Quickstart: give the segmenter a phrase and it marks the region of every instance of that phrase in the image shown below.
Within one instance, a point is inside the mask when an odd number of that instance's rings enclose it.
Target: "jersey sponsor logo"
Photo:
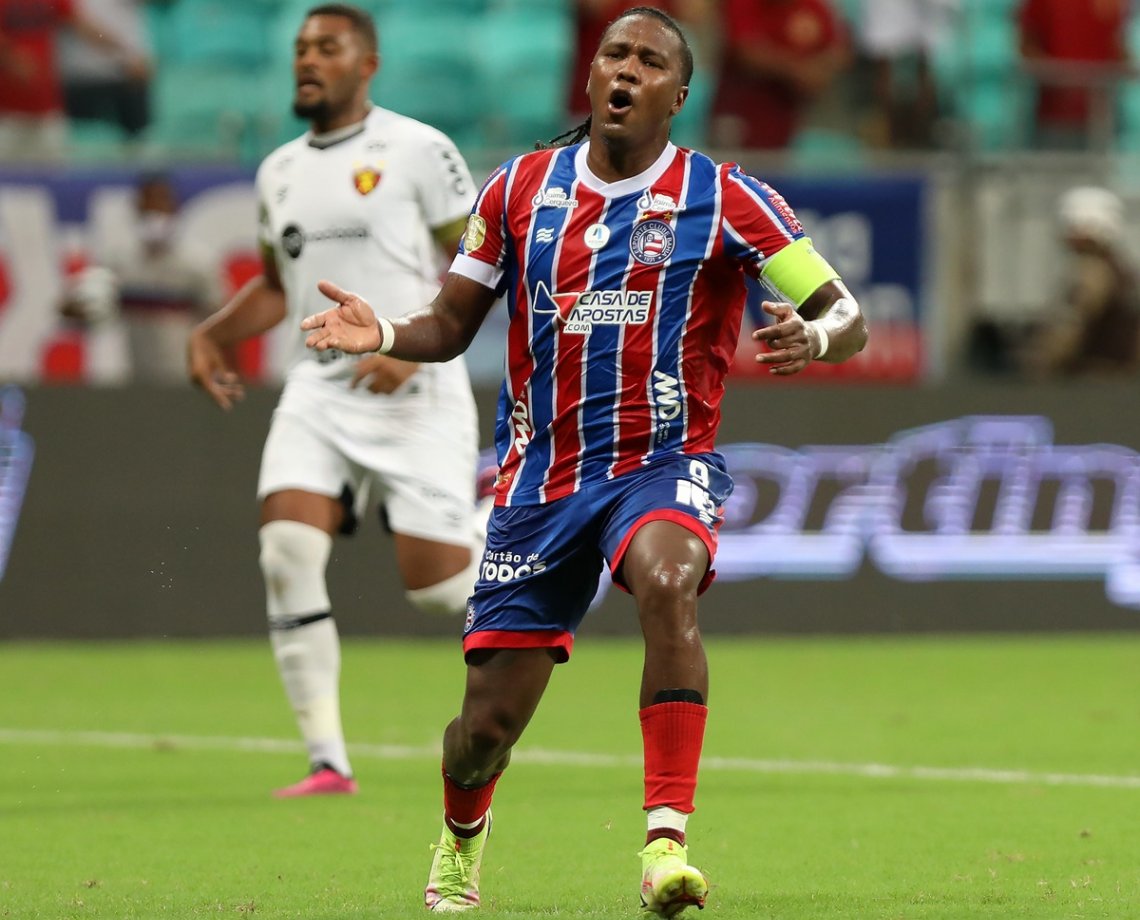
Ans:
[[[569,197],[564,189],[560,187],[552,187],[538,191],[532,199],[532,207],[537,208],[546,207],[564,209],[578,207],[578,201]]]
[[[671,421],[677,418],[681,411],[679,386],[677,378],[656,369],[653,374],[653,387],[658,417],[666,421]]]
[[[375,168],[368,166],[357,168],[353,174],[353,182],[356,189],[361,196],[366,196],[376,189],[380,184],[382,176],[381,168]]]
[[[483,245],[486,235],[486,220],[478,214],[472,214],[468,219],[463,241],[463,249],[466,254],[474,253]]]
[[[609,240],[611,233],[610,229],[604,224],[600,223],[595,223],[586,230],[584,236],[585,245],[592,250],[599,250],[604,247]]]
[[[684,210],[684,205],[679,205],[677,201],[668,195],[660,193],[651,194],[647,188],[637,202],[637,207],[642,220],[654,215],[671,217],[677,211]]]
[[[334,227],[310,232],[304,231],[298,224],[288,224],[282,232],[281,241],[282,249],[292,259],[298,258],[307,244],[317,242],[338,241],[338,242],[367,240],[371,234],[368,226],[346,227]]]
[[[665,261],[671,256],[676,244],[676,238],[672,227],[661,219],[649,219],[637,225],[632,234],[630,242],[631,253],[638,262],[648,265],[657,265]]]
[[[437,144],[433,147],[439,154],[450,178],[448,182],[453,193],[458,196],[465,196],[468,191],[468,184],[466,166],[463,162],[457,150],[449,144]]]
[[[543,572],[548,565],[536,553],[522,554],[510,551],[493,551],[489,550],[484,552],[484,558],[480,571],[481,580],[489,582],[504,583]]]
[[[536,288],[533,308],[535,313],[551,315],[566,334],[590,334],[594,325],[637,325],[645,323],[648,319],[653,301],[653,291],[608,290],[562,293],[551,292],[542,281]]]
[[[295,224],[290,224],[283,229],[281,240],[283,249],[289,257],[295,259],[300,256],[304,246],[304,234],[300,227]]]
[[[554,228],[541,228],[536,231],[535,238],[536,242],[541,243],[549,243],[553,242],[554,236]]]
[[[787,224],[790,231],[795,234],[803,233],[803,227],[784,197],[778,192],[766,183],[762,183],[770,204],[782,220]]]
[[[518,453],[522,456],[533,435],[533,427],[530,420],[528,407],[521,396],[516,402],[511,412],[511,425],[514,433],[513,446]],[[498,480],[503,478],[501,474],[496,483],[496,489],[504,484]]]

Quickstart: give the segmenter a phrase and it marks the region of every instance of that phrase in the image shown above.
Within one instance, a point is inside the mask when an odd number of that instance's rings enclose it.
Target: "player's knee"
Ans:
[[[418,610],[431,614],[451,615],[461,613],[465,610],[467,601],[472,593],[479,569],[479,558],[473,555],[471,563],[459,573],[427,587],[405,591],[408,601]]]
[[[703,574],[692,563],[660,560],[648,566],[643,571],[633,574],[630,584],[640,604],[654,606],[671,603],[690,596],[695,597]]]
[[[491,763],[510,750],[520,737],[523,723],[500,711],[483,710],[465,714],[464,724],[466,747],[478,763]]]
[[[263,525],[259,531],[260,549],[259,563],[266,583],[268,612],[270,619],[295,616],[328,610],[329,602],[325,581],[325,571],[331,548],[331,537],[318,528],[295,521],[279,520]]]

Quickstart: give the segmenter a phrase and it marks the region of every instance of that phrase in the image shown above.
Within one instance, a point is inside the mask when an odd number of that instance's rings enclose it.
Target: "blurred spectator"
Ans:
[[[1036,128],[1038,146],[1068,149],[1088,147],[1090,139],[1111,140],[1116,81],[1127,72],[1128,59],[1126,31],[1129,12],[1127,0],[1023,0],[1019,16],[1021,54],[1027,70],[1037,81]]]
[[[851,62],[847,32],[828,0],[721,0],[721,28],[723,39],[718,84],[713,106],[713,145],[728,148],[784,148],[791,143],[809,106]]]
[[[871,66],[872,109],[867,133],[869,141],[875,146],[907,149],[933,146],[938,112],[938,90],[932,70],[932,58],[936,49],[951,36],[952,21],[960,6],[960,0],[862,0],[862,16],[860,26],[860,45]]]
[[[1124,253],[1125,228],[1122,202],[1114,193],[1099,187],[1079,187],[1068,190],[1060,199],[1059,212],[1062,240],[1071,260],[1066,272],[1069,279],[1064,307],[1028,339],[1022,363],[1031,376],[1110,376],[1132,373],[1140,369],[1140,293],[1135,272]]]
[[[121,48],[129,49],[134,58],[128,58],[118,51],[94,42],[73,28],[62,32],[60,43],[61,74],[66,115],[73,120],[96,120],[119,126],[128,137],[135,137],[147,126],[149,119],[148,73],[131,63],[150,59],[149,37],[143,8],[148,0],[77,0],[81,9],[115,38]]]
[[[146,59],[123,44],[77,7],[75,0],[0,0],[0,160],[34,162],[62,159],[66,144],[66,125],[57,56],[56,40],[61,29],[68,24],[92,42],[121,54],[130,73],[141,74],[150,69]]]
[[[645,0],[636,3],[631,0],[575,0],[575,33],[573,59],[568,86],[567,112],[574,119],[584,120],[589,114],[589,104],[585,89],[592,59],[607,25],[627,9],[633,5],[656,7],[670,14],[679,22],[694,41],[696,57],[708,56],[713,20],[709,5],[717,0]]]
[[[68,289],[61,309],[64,317],[99,331],[121,321],[125,326],[133,379],[140,382],[185,385],[184,363],[188,337],[192,327],[207,314],[220,297],[215,277],[188,254],[177,231],[178,199],[170,180],[156,174],[142,179],[137,191],[137,220],[134,237],[121,252],[108,254],[104,264],[82,270]]]

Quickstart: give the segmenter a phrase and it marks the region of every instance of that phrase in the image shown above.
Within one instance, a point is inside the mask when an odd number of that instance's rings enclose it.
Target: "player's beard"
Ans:
[[[292,107],[294,115],[302,119],[319,123],[328,123],[332,113],[331,107],[327,99],[322,99],[311,103],[305,103],[295,100]]]

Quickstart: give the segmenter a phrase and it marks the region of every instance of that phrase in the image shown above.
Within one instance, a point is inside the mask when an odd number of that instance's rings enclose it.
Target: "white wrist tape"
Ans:
[[[381,341],[375,352],[382,355],[390,352],[394,344],[394,337],[395,333],[393,325],[386,317],[378,317],[378,325],[381,336]]]
[[[818,337],[820,345],[819,352],[815,355],[814,359],[822,358],[827,352],[829,345],[829,336],[823,324],[817,320],[813,320],[807,324],[813,327]]]

